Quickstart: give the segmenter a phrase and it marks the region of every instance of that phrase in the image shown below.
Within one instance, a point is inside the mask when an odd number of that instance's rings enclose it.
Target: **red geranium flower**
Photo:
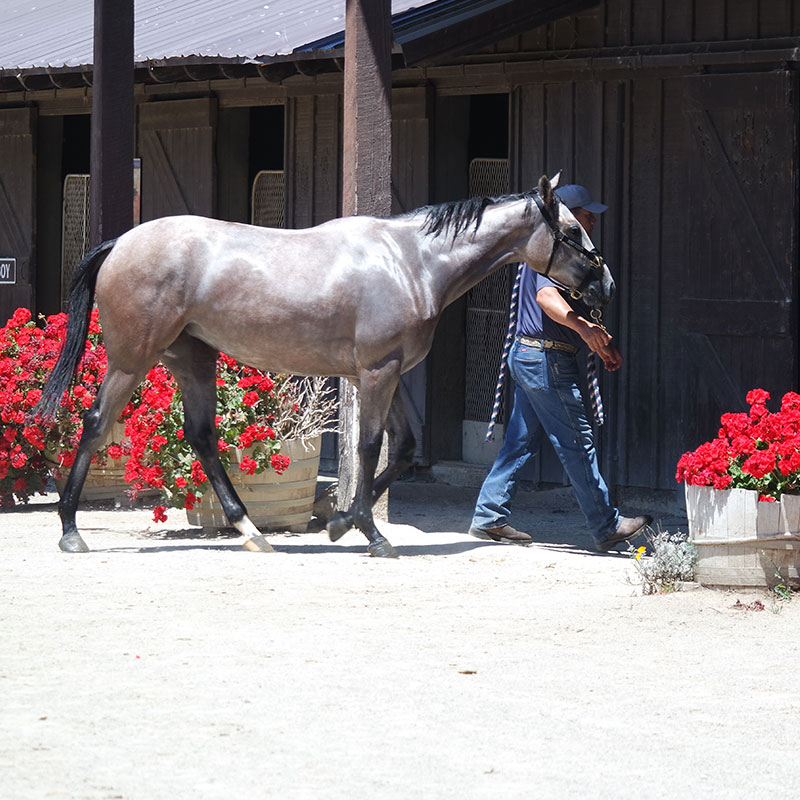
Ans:
[[[275,454],[271,456],[271,464],[276,473],[280,475],[284,473],[291,463],[291,459],[287,456],[283,455]]]
[[[191,479],[194,484],[199,486],[207,481],[207,477],[199,461],[193,460],[191,467]]]
[[[746,394],[746,402],[750,405],[764,405],[770,398],[770,394],[766,391],[762,389],[753,389]]]
[[[256,461],[252,458],[248,457],[244,457],[241,462],[240,466],[240,470],[245,473],[251,475],[255,474],[258,465]]]
[[[758,479],[762,478],[771,472],[776,468],[775,454],[768,450],[766,451],[757,451],[746,460],[742,465],[742,471],[747,473]]]
[[[259,400],[259,394],[254,391],[249,391],[245,393],[242,399],[243,404],[249,407],[253,407]]]

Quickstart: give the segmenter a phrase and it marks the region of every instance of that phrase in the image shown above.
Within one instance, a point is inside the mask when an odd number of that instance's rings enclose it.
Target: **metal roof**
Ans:
[[[135,0],[134,57],[138,65],[189,57],[243,63],[268,61],[275,57],[286,56],[307,45],[341,33],[344,29],[345,0],[225,0],[221,3],[204,0]],[[0,38],[0,71],[49,69],[56,70],[90,68],[93,61],[93,0],[3,0],[2,31]],[[441,0],[392,0],[392,15],[437,4]]]

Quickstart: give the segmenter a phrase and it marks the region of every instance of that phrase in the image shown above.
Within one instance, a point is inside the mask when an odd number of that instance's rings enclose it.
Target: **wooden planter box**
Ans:
[[[732,587],[770,587],[780,584],[800,586],[800,495],[784,495],[777,503],[759,502],[757,491],[740,489],[722,490],[686,485],[685,492],[690,538],[698,550],[695,580],[704,585]]]
[[[236,467],[229,472],[229,476],[236,490],[247,508],[249,517],[258,529],[269,531],[305,532],[312,515],[320,460],[321,436],[308,441],[294,440],[283,442],[280,453],[291,458],[290,466],[281,476],[270,470],[252,476],[242,472]],[[188,522],[210,530],[217,530],[231,527],[215,493],[209,489],[203,496],[202,501],[191,510],[186,511]],[[248,454],[248,450],[238,452],[238,463]]]

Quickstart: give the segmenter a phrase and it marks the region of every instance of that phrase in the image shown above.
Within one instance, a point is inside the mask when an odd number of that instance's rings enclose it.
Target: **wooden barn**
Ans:
[[[392,4],[392,194],[395,213],[443,200],[529,189],[544,172],[584,185],[610,207],[595,229],[595,240],[617,279],[618,293],[605,318],[626,359],[623,370],[602,380],[607,424],[598,432],[603,470],[610,485],[671,489],[678,455],[715,435],[720,412],[741,409],[748,389],[762,386],[775,397],[798,386],[798,83],[800,0],[575,0],[555,4],[544,0],[395,0]],[[306,227],[341,214],[344,0],[232,0],[225,4],[137,0],[135,51],[135,178],[140,221],[185,212],[273,226]],[[0,51],[0,318],[22,305],[46,314],[61,309],[71,274],[87,245],[92,85],[92,3],[88,0],[45,0],[5,17]],[[421,466],[451,461],[489,464],[495,451],[483,441],[506,323],[509,274],[493,275],[448,309],[440,325],[432,353],[403,383],[420,437],[417,457]],[[540,482],[562,482],[561,468],[547,450],[529,477]]]

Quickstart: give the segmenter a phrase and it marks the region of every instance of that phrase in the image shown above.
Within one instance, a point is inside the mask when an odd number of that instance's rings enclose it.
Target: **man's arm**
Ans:
[[[586,319],[575,312],[564,299],[557,288],[552,286],[547,286],[542,288],[537,292],[536,299],[541,308],[552,320],[577,332],[591,350],[597,353],[602,359],[606,368],[612,372],[622,367],[623,359],[617,348],[611,343],[612,337],[601,326]]]

